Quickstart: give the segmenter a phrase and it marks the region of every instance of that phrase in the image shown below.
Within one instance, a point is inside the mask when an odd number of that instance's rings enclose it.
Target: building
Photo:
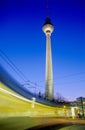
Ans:
[[[76,99],[77,107],[78,105],[80,115],[81,115],[85,116],[85,97],[79,97]]]

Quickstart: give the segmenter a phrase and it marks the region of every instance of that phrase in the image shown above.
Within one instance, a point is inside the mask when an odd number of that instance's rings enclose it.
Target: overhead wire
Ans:
[[[25,83],[26,84],[30,83],[28,84],[30,85],[32,84],[36,87],[41,88],[42,86],[38,84],[35,82],[35,83],[27,79],[27,78],[17,66],[12,62],[4,52],[0,49],[1,54],[0,55],[7,64],[14,70],[17,74]],[[85,72],[77,72],[79,73],[75,73],[67,75],[61,77],[57,77],[57,79],[62,79],[76,76],[80,75],[85,74]],[[72,84],[73,82],[74,81],[70,82],[69,83],[67,82],[63,84]],[[85,80],[78,80],[78,82],[81,81],[79,82],[84,82]],[[42,82],[44,81],[39,81]],[[51,80],[50,78],[49,80]],[[54,83],[55,85],[55,82]]]
[[[55,78],[58,79],[62,79],[72,77],[85,74],[85,72],[77,72],[79,73],[75,73],[63,76]],[[51,80],[53,79],[49,79],[47,80]],[[42,82],[44,81],[40,81],[38,82]],[[55,79],[54,78],[54,80],[55,80]]]
[[[25,78],[24,74],[18,69],[15,65],[8,57],[0,48],[0,52],[2,53],[2,55],[0,54],[0,55],[7,64],[17,73],[17,75],[21,77],[23,81],[26,81]]]
[[[17,74],[25,83],[26,84],[30,83],[29,84],[29,85],[33,84],[35,86],[39,87],[38,84],[35,83],[27,79],[27,78],[19,68],[14,64],[4,52],[0,49],[0,53],[1,51],[0,55],[3,60],[14,70]]]

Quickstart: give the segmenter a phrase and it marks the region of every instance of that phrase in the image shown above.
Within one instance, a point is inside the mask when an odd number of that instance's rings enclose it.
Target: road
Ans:
[[[54,130],[54,128],[62,128],[62,127],[71,125],[72,127],[72,128],[76,126],[77,124],[80,126],[77,126],[77,129],[76,129],[73,130],[77,130],[81,126],[83,128],[83,123],[84,125],[84,129],[81,129],[81,130],[84,130],[85,130],[85,124],[85,120],[68,119],[62,118],[63,119],[55,118],[56,117],[52,118],[52,117],[50,118],[42,117],[44,118],[39,117],[41,118],[37,117],[39,118],[35,117],[34,118],[32,117],[12,117],[8,118],[0,118],[0,130],[42,130],[48,127],[49,128],[48,130]],[[63,130],[70,130],[68,129],[60,129]],[[49,127],[47,126],[51,126]],[[69,129],[71,130],[71,128]]]

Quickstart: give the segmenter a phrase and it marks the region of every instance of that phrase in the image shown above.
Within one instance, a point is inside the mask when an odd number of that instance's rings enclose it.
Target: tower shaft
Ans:
[[[53,92],[54,94],[53,89],[53,77],[52,64],[52,56],[51,52],[52,54],[51,49],[51,38],[49,32],[46,36],[46,84],[45,95],[47,99],[52,100],[53,98]]]
[[[53,100],[54,96],[54,91],[53,82],[53,78],[52,63],[52,56],[51,52],[52,54],[51,49],[51,33],[53,32],[54,28],[52,24],[51,23],[50,18],[46,18],[45,25],[44,23],[43,29],[42,27],[44,34],[45,32],[46,38],[46,84],[45,95],[46,99]]]

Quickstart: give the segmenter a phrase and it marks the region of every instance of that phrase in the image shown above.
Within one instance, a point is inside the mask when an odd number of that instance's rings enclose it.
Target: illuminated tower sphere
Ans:
[[[46,82],[45,95],[46,99],[53,100],[54,96],[54,92],[53,81],[53,76],[52,65],[52,61],[51,46],[51,33],[53,32],[54,28],[52,24],[51,25],[51,21],[50,18],[46,18],[45,24],[43,25],[43,29],[42,27],[44,34],[45,32],[46,38]]]

